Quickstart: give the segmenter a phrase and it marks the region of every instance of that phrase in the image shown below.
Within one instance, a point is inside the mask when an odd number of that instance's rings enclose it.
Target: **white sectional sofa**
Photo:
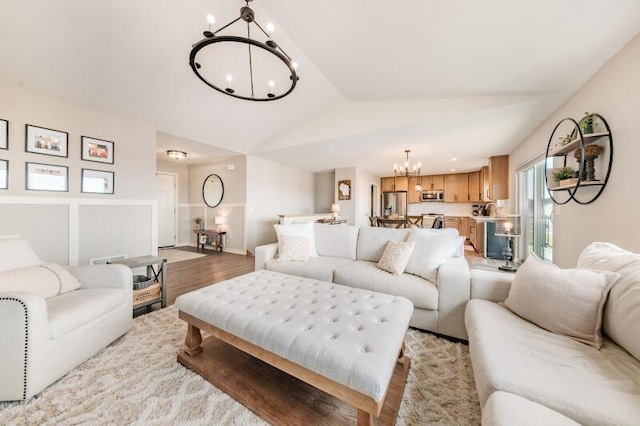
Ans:
[[[282,262],[277,260],[278,247],[277,243],[257,247],[255,251],[255,270],[265,269],[360,288],[407,298],[414,304],[414,311],[410,325],[414,327],[461,339],[467,339],[464,323],[464,308],[470,297],[470,275],[468,265],[463,255],[463,237],[459,237],[460,248],[457,256],[449,259],[439,267],[436,280],[432,282],[415,275],[404,273],[400,275],[393,275],[377,268],[376,264],[380,259],[389,240],[406,241],[412,229],[394,229],[374,227],[359,227],[344,225],[331,225],[315,224],[315,245],[318,255],[305,262],[292,261]],[[433,230],[433,232],[449,232],[453,230]]]
[[[583,251],[578,261],[578,268],[616,272],[621,276],[612,286],[605,303],[602,319],[603,344],[601,350],[563,335],[552,333],[520,317],[500,303],[507,297],[514,275],[476,270],[471,271],[471,299],[466,308],[466,325],[474,374],[485,425],[573,425],[640,425],[640,256],[606,243],[594,243]],[[563,315],[571,316],[568,305]]]
[[[0,401],[25,400],[35,395],[131,329],[132,325],[132,274],[130,269],[121,265],[107,265],[64,267],[54,268],[40,260],[27,241],[21,238],[0,236],[0,288],[20,287],[16,290],[0,291],[0,390]],[[42,294],[35,292],[42,282],[49,280],[54,282],[53,296],[45,298]],[[70,272],[74,282],[79,282],[80,287],[72,291],[62,292],[63,280],[70,281],[64,271]]]

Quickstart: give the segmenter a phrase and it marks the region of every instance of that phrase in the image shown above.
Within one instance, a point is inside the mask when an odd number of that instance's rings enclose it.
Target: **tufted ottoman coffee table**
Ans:
[[[270,271],[261,270],[197,290],[179,297],[175,302],[180,318],[189,323],[185,346],[178,356],[178,361],[199,374],[272,423],[295,423],[300,420],[278,418],[278,413],[264,414],[276,402],[269,402],[268,397],[293,385],[286,381],[263,379],[258,367],[250,367],[233,347],[265,363],[265,368],[297,378],[308,388],[314,387],[356,408],[357,423],[370,425],[381,414],[388,389],[393,388],[397,405],[391,422],[395,421],[410,361],[403,352],[404,337],[413,311],[412,302],[403,298]],[[286,395],[281,400],[290,405],[298,405],[305,398],[302,391],[294,391],[295,395]],[[260,389],[243,390],[255,381],[274,387],[264,393]],[[226,347],[237,352],[225,361],[214,357],[216,352],[226,352]],[[231,382],[247,374],[249,379],[235,390]],[[213,335],[203,341],[201,330]],[[313,404],[319,404],[315,397],[306,397]],[[321,417],[333,410],[330,406]]]

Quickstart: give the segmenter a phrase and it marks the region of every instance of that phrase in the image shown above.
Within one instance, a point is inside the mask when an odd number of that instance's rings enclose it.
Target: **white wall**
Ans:
[[[155,150],[155,129],[144,123],[110,116],[34,94],[23,89],[0,86],[0,118],[9,121],[9,150],[0,150],[0,159],[9,160],[9,190],[0,190],[0,233],[19,233],[29,239],[39,256],[44,260],[75,264],[106,255],[126,254],[130,257],[156,253]],[[26,161],[65,166],[69,167],[69,191],[63,193],[25,190],[25,173]],[[30,153],[25,152],[25,124],[34,125],[68,132],[68,158]],[[111,171],[115,173],[115,193],[111,195],[84,194],[80,192],[81,168]],[[81,135],[114,141],[114,165],[81,160]],[[118,246],[111,248],[118,253],[106,253],[105,247],[92,243],[96,229],[103,235],[118,235]],[[123,218],[137,224],[134,229],[129,229],[126,224],[104,219],[112,209],[129,211],[130,216]]]
[[[335,181],[335,171],[331,171],[327,172],[314,173],[314,212],[331,212],[331,206],[335,201],[336,194],[334,189]]]
[[[585,111],[598,113],[607,120],[611,128],[614,150],[612,170],[608,184],[597,201],[587,205],[580,205],[573,201],[554,208],[554,263],[565,268],[575,266],[578,255],[589,243],[596,241],[607,241],[636,252],[640,252],[640,241],[637,230],[640,226],[640,199],[638,193],[640,146],[638,139],[638,115],[640,111],[640,35],[638,35],[606,64],[564,105],[553,114],[510,154],[510,171],[511,183],[515,182],[515,171],[526,162],[545,150],[551,133],[557,122],[566,117],[581,118]],[[513,183],[510,197],[514,199],[515,192]]]
[[[314,213],[314,177],[313,173],[254,156],[247,156],[247,211],[246,222],[247,250],[253,253],[256,246],[277,241],[273,227],[278,220],[278,215],[285,215],[308,214]]]

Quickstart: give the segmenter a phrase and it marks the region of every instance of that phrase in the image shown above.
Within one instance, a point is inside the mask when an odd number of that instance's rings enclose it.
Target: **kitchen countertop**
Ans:
[[[472,219],[474,219],[479,222],[495,221],[496,220],[496,216],[468,216]]]

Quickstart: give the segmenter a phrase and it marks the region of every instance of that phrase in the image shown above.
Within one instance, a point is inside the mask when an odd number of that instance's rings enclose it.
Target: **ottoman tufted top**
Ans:
[[[379,401],[384,398],[413,310],[412,302],[403,298],[265,270],[260,270],[179,296],[175,304],[178,309],[229,333]]]

